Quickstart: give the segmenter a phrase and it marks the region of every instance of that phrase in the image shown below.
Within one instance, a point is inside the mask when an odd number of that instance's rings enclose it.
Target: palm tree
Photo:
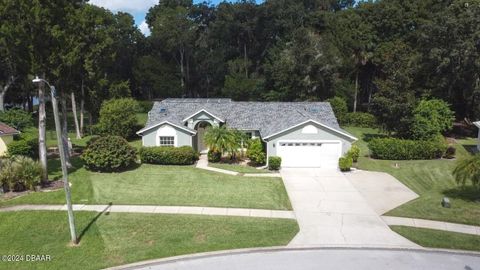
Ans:
[[[480,187],[480,154],[477,154],[472,157],[459,161],[456,167],[453,172],[455,179],[458,184],[466,185],[467,181],[471,181],[474,186]]]
[[[238,136],[234,130],[228,129],[224,126],[220,127],[212,127],[207,130],[204,137],[204,141],[211,151],[217,151],[223,154],[229,153],[233,158],[240,147],[238,140]]]

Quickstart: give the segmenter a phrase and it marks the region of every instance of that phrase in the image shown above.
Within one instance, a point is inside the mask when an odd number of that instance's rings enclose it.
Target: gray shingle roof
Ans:
[[[203,109],[220,118],[225,120],[227,126],[233,128],[243,130],[259,130],[262,137],[266,137],[311,119],[321,123],[340,132],[347,133],[340,128],[329,102],[235,102],[229,99],[167,99],[160,102],[155,102],[153,108],[149,113],[146,128],[150,127],[162,122],[167,121],[181,126],[185,126],[182,120],[191,115]]]

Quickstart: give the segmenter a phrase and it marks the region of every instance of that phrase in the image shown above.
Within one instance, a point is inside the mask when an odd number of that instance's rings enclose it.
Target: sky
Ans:
[[[90,0],[89,3],[106,8],[114,12],[122,11],[132,14],[135,19],[136,24],[142,33],[148,36],[150,33],[147,23],[145,21],[145,16],[149,9],[151,7],[158,3],[159,0]],[[217,4],[223,0],[210,0],[209,2],[212,4]],[[203,2],[203,0],[194,0],[194,3]]]

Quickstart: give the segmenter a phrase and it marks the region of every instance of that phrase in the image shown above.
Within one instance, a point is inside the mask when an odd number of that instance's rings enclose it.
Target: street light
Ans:
[[[57,101],[56,90],[54,86],[50,85],[47,81],[36,76],[32,81],[35,84],[44,83],[49,86],[50,90],[51,98],[53,109],[57,140],[61,163],[62,172],[64,184],[64,188],[66,195],[67,209],[70,229],[71,237],[73,244],[77,244],[77,240],[75,228],[74,218],[72,205],[71,200],[71,195],[69,183],[68,178],[68,173],[67,166],[65,158],[65,152],[64,145],[61,138],[61,131],[60,120],[58,114],[58,106]]]

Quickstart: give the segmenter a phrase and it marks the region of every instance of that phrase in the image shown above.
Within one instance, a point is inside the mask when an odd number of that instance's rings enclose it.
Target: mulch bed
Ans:
[[[29,190],[17,192],[13,191],[9,191],[4,193],[0,193],[0,198],[3,199],[7,199],[5,200],[11,199],[29,194],[35,192],[49,192],[61,189],[64,187],[63,181],[61,180],[54,180],[56,181],[51,181],[46,184],[47,185],[41,186],[37,186],[37,187],[36,191],[33,191]]]

